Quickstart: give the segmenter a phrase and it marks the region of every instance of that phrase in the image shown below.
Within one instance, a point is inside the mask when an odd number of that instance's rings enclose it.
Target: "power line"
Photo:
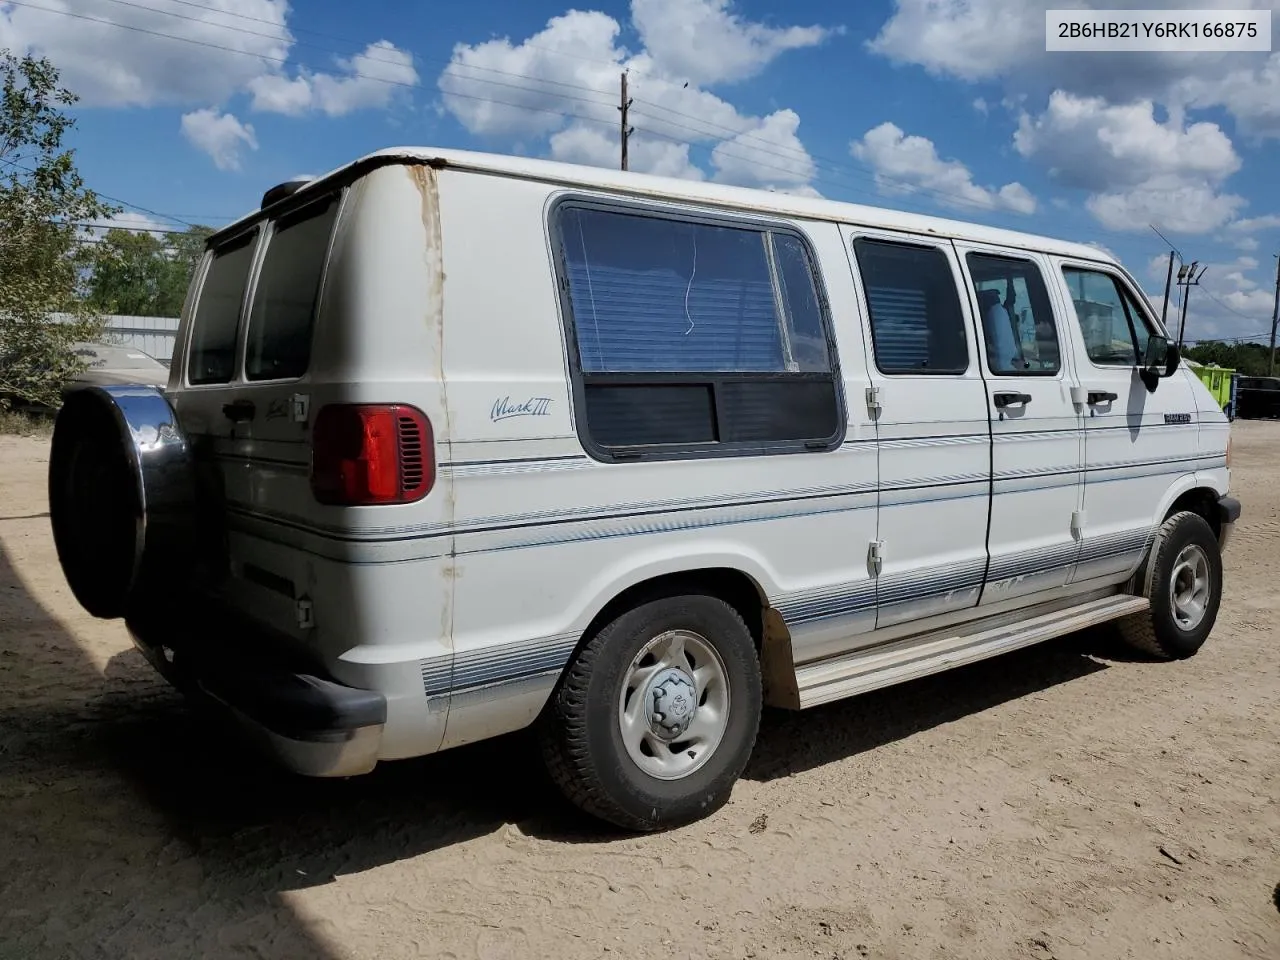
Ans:
[[[960,206],[982,211],[990,215],[1002,215],[1006,213],[996,205],[880,173],[873,174],[852,168],[804,150],[781,153],[777,151],[753,148],[760,152],[794,163],[803,158],[827,163],[840,174],[859,176],[877,183],[885,182],[899,186],[908,194],[920,194]],[[20,0],[7,0],[13,5],[119,28],[142,34],[186,43],[282,64],[288,63],[288,59],[167,33],[97,17],[44,7]],[[663,112],[701,122],[703,127],[692,127],[649,114],[653,121],[689,131],[700,137],[726,143],[734,140],[746,147],[748,141],[775,147],[782,146],[752,133],[745,133],[711,121],[704,121],[687,114],[646,101],[637,100]],[[522,84],[510,84],[481,77],[442,74],[441,79],[460,79],[530,92],[527,83],[546,83],[593,94],[602,93],[587,87],[465,64],[450,59],[447,66],[493,73],[526,81]],[[592,122],[599,122],[600,118],[582,116],[577,114],[486,97],[464,94],[440,86],[441,91],[449,96],[510,106],[514,108],[565,116]],[[130,0],[111,0],[117,3],[214,27],[276,40],[285,39],[275,34],[267,34],[187,16],[135,3]],[[419,84],[350,71],[348,76],[411,89],[416,88]],[[606,101],[536,89],[536,92],[551,97],[602,106],[608,106]],[[761,164],[756,157],[722,151],[726,156],[747,161],[766,168],[793,175],[794,169]],[[181,0],[186,6],[236,17],[243,16]],[[688,142],[648,129],[647,134],[680,144]],[[727,131],[731,136],[715,135],[706,130],[708,126]],[[369,57],[373,61],[403,66],[402,63]],[[418,57],[425,62],[446,62]],[[339,52],[323,48],[317,48],[332,53]],[[839,184],[846,189],[850,189],[847,184]],[[245,19],[263,20],[244,16]],[[869,195],[866,191],[853,191]]]
[[[108,0],[113,3],[215,28],[266,39],[287,42],[291,45],[342,56],[342,51],[298,40],[288,35],[294,29],[282,25],[285,34],[261,32],[228,24],[214,23],[202,18],[165,10],[128,0]],[[519,85],[499,82],[477,77],[468,77],[479,82],[525,90],[528,83],[541,83],[596,94],[604,93],[580,85],[544,78],[538,78],[506,71],[411,53],[415,60],[495,74],[526,82]],[[171,0],[197,9],[256,22],[273,23],[267,19],[233,13],[183,0]],[[404,61],[367,54],[367,43],[364,50],[358,51],[358,55],[370,62],[399,67],[405,67]],[[364,74],[352,73],[360,78],[391,83],[396,82],[412,88],[417,85],[402,81],[393,81]],[[318,35],[360,47],[360,41],[326,34]],[[562,95],[556,95],[608,106],[607,101]],[[191,42],[189,38],[165,34],[178,41]],[[268,57],[248,51],[236,51],[246,55]],[[65,12],[41,7],[31,7],[54,13]],[[104,24],[127,27],[109,20],[102,20]],[[12,0],[18,6],[32,6],[17,0]],[[299,30],[297,32],[316,33],[312,31]]]
[[[189,0],[166,0],[168,2],[221,15],[231,18],[279,26],[275,21],[242,13],[223,10]],[[585,56],[541,46],[525,41],[521,46],[555,54],[562,57],[615,68],[619,66],[619,61]],[[350,37],[338,35],[287,24],[284,28],[291,33],[302,33],[342,43],[347,43],[358,46],[363,42]],[[158,8],[145,7],[161,14],[169,12]],[[427,58],[420,58],[427,62],[446,62],[438,60],[432,61]],[[518,74],[505,74],[516,77],[523,76]],[[557,81],[543,81],[551,84]],[[505,73],[494,69],[492,72]],[[484,70],[490,69],[475,67]]]
[[[97,197],[161,219],[180,223],[188,227],[195,227],[199,224],[192,223],[177,216],[164,214],[99,191],[92,191]],[[34,175],[37,171],[16,161],[6,158],[0,158],[0,161]]]

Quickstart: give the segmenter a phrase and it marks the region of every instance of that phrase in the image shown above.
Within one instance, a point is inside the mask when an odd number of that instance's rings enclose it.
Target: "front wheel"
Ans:
[[[1165,659],[1185,659],[1197,653],[1213,629],[1220,605],[1223,577],[1219,543],[1207,521],[1198,514],[1184,510],[1168,518],[1160,527],[1138,580],[1151,603],[1149,611],[1121,620],[1121,632],[1126,642],[1142,652]]]
[[[753,749],[761,712],[761,676],[753,638],[736,610],[720,599],[702,594],[654,599],[622,614],[588,639],[566,671],[539,722],[539,737],[548,771],[569,800],[588,813],[626,829],[655,830],[690,822],[718,810],[727,800]]]

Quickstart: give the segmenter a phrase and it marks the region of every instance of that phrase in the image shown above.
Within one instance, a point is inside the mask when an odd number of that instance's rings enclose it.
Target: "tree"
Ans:
[[[93,308],[104,312],[138,316],[178,317],[184,302],[188,283],[203,250],[205,240],[213,232],[209,227],[193,226],[186,232],[165,234],[163,240],[152,233],[112,229],[98,242],[92,276],[88,279],[89,303]]]
[[[73,150],[63,148],[63,139],[74,123],[65,112],[78,98],[58,85],[58,73],[47,59],[16,55],[0,48],[0,404],[18,402],[57,406],[62,386],[84,365],[69,349],[74,342],[98,338],[103,324],[78,294],[83,273],[91,264],[92,250],[81,241],[79,224],[117,213],[86,188],[76,168]],[[53,320],[54,313],[68,314],[67,323]]]
[[[1270,350],[1267,345],[1247,342],[1230,344],[1216,341],[1204,341],[1183,351],[1189,359],[1207,365],[1211,364],[1234,370],[1245,376],[1267,376]]]

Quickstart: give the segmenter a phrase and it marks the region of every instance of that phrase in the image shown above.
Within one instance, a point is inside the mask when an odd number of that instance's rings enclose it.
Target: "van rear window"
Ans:
[[[232,378],[234,371],[238,323],[257,237],[256,229],[216,251],[203,284],[193,320],[188,362],[188,381],[193,384],[226,383]]]
[[[249,321],[244,374],[248,380],[291,379],[304,375],[309,365],[313,327],[330,237],[339,206],[337,196],[333,195],[278,220],[273,227],[256,285]]]
[[[586,415],[580,426],[586,446],[607,458],[642,458],[820,450],[836,444],[843,430],[834,357],[829,348],[826,311],[817,270],[799,233],[727,217],[668,214],[577,200],[560,207],[557,219],[562,287],[575,350],[577,392]]]

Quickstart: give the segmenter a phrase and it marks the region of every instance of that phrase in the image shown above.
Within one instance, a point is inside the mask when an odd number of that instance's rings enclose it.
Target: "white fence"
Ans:
[[[137,348],[168,366],[172,358],[180,318],[111,315],[104,318],[108,326],[107,336],[110,341]]]

